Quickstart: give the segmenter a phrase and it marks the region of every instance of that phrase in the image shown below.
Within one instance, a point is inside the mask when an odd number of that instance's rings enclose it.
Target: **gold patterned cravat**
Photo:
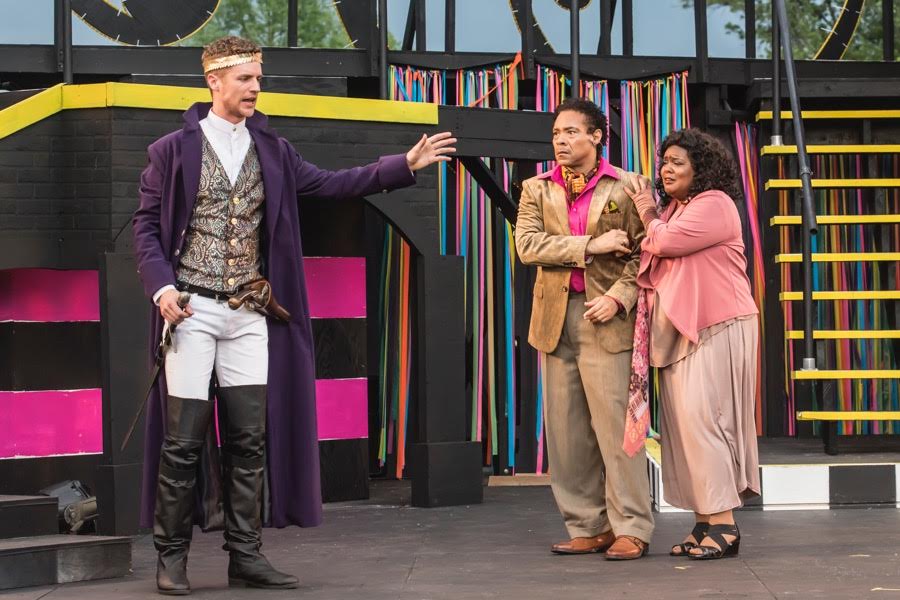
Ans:
[[[579,173],[563,165],[562,170],[563,177],[566,184],[566,189],[569,202],[574,202],[597,172],[598,168],[595,166],[589,173]]]

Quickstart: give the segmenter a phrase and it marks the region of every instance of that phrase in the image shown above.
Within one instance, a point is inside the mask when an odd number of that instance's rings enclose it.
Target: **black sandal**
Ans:
[[[690,549],[698,547],[700,543],[706,535],[709,528],[709,522],[697,522],[692,530],[690,535],[697,541],[695,542],[684,542],[673,546],[669,554],[676,557],[687,556]],[[681,550],[676,553],[676,549]]]
[[[710,526],[706,537],[716,543],[718,547],[698,545],[696,548],[700,550],[700,554],[692,553],[688,554],[689,558],[700,560],[718,559],[728,557],[733,557],[738,555],[740,544],[740,533],[736,524],[731,525],[725,524],[719,524]],[[729,543],[723,535],[728,535],[735,536],[735,539]]]

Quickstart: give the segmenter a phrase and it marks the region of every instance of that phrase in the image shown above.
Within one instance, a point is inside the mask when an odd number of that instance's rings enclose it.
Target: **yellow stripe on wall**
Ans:
[[[849,291],[813,291],[813,300],[822,301],[853,300],[885,300],[900,299],[900,292],[888,290],[853,290]],[[792,291],[790,292],[781,292],[778,298],[782,301],[798,301],[803,299],[803,291]]]
[[[438,108],[435,104],[351,98],[332,97],[279,93],[261,93],[258,105],[260,110],[270,116],[381,122],[405,123],[433,125],[438,123]]]
[[[813,330],[813,339],[883,339],[900,338],[900,330]],[[796,340],[805,339],[805,332],[801,330],[789,330],[785,332],[787,339]]]
[[[900,110],[883,109],[867,110],[805,110],[801,111],[801,119],[895,119],[900,118]],[[756,121],[765,120],[771,120],[773,115],[771,110],[757,112]],[[781,110],[781,118],[787,120],[792,119],[792,113],[788,110]]]
[[[107,83],[107,105],[113,107],[141,108],[150,109],[175,110],[184,111],[196,102],[211,102],[211,97],[209,91],[203,88],[196,88],[143,84]]]
[[[792,371],[791,376],[793,380],[808,380],[861,379],[895,379],[900,378],[900,370],[867,370],[860,369],[856,370],[820,370],[798,371]]]
[[[62,84],[59,84],[25,99],[7,108],[0,111],[0,139],[12,134],[59,112],[61,105],[61,92]]]
[[[884,144],[866,145],[862,144],[820,145],[806,145],[807,154],[857,153],[863,154],[880,153],[886,154],[900,153],[900,145],[894,144]],[[784,145],[782,146],[764,146],[761,150],[761,155],[789,155],[797,153],[797,145]]]
[[[797,411],[797,420],[806,421],[824,420],[831,421],[854,420],[864,421],[869,420],[900,420],[900,411],[875,411],[871,412],[863,411],[848,411],[844,412],[836,411]]]
[[[851,253],[813,253],[811,256],[813,262],[860,262],[883,261],[900,261],[900,252],[865,252]],[[777,254],[775,257],[775,263],[798,263],[802,262],[802,254],[796,253],[791,253],[787,254]]]
[[[900,223],[900,215],[896,214],[877,214],[875,215],[817,215],[816,220],[818,225],[861,224],[877,224]],[[789,225],[798,225],[802,224],[802,217],[794,215],[781,215],[770,218],[770,225],[774,226]]]
[[[811,187],[817,189],[860,188],[882,188],[900,187],[900,179],[894,178],[883,178],[863,179],[856,178],[852,179],[811,179]],[[802,181],[799,179],[772,179],[765,182],[765,189],[798,189],[802,188]]]
[[[200,88],[110,82],[98,84],[72,85],[56,85],[0,111],[0,139],[8,136],[53,115],[62,110],[108,107],[142,108],[156,110],[187,110],[194,102],[210,102],[209,90]],[[267,92],[262,92],[257,107],[270,117],[280,117],[434,125],[438,124],[438,106],[433,104]]]

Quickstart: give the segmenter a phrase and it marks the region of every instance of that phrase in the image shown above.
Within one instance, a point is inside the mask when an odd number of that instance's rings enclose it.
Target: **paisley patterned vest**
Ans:
[[[254,144],[250,146],[234,186],[230,182],[228,175],[205,136],[202,143],[202,167],[198,193],[176,277],[181,282],[216,291],[231,293],[244,283],[260,278],[260,249],[259,230],[263,214],[262,206],[265,196],[260,164]]]

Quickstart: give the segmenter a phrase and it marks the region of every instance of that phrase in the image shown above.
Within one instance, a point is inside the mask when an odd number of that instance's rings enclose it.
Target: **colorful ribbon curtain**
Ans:
[[[763,396],[763,353],[765,346],[765,265],[762,252],[761,232],[759,218],[760,213],[758,188],[759,176],[759,154],[757,142],[758,128],[752,125],[735,122],[734,145],[737,151],[736,156],[741,175],[745,207],[750,235],[748,247],[751,267],[751,289],[755,303],[759,311],[759,336],[756,382],[756,426],[758,432],[763,432],[762,412]]]
[[[647,81],[622,81],[620,85],[622,169],[638,172],[654,180],[657,170],[657,150],[662,140],[672,131],[690,127],[690,121],[687,82],[688,72],[676,73],[663,78]]]
[[[395,449],[395,476],[401,479],[405,463],[405,452],[408,429],[408,415],[410,388],[411,344],[410,301],[410,272],[411,248],[389,225],[385,227],[381,268],[382,278],[377,316],[382,333],[379,354],[379,414],[381,425],[379,437],[378,460],[380,466],[385,468],[390,450]]]
[[[868,261],[819,263],[813,264],[813,286],[815,290],[854,291],[897,290],[900,263]],[[900,252],[900,226],[893,224],[853,224],[822,227],[813,239],[812,252]],[[889,311],[894,312],[891,303],[879,300],[838,300],[816,302],[816,330],[869,330],[892,329]],[[820,343],[824,354],[823,369],[897,369],[898,359],[893,339],[830,339]],[[816,215],[863,215],[900,214],[900,189],[886,189],[873,192],[860,189],[815,190]],[[900,159],[895,155],[814,155],[812,159],[813,178],[900,178]],[[871,380],[843,380],[836,382],[834,393],[840,410],[897,411],[900,407],[900,382],[895,379]],[[839,434],[888,434],[900,432],[900,422],[845,421],[838,424]],[[781,252],[802,246],[798,228],[783,227],[781,242]],[[799,195],[792,199],[784,192],[780,201],[781,214],[800,214]],[[792,289],[792,276],[800,276],[799,268],[782,267],[783,292]],[[789,387],[788,433],[796,433],[793,388]],[[797,329],[803,321],[793,319],[790,303],[785,303],[785,329]],[[788,343],[789,369],[794,369],[793,341]],[[781,174],[786,170],[782,163]]]
[[[514,320],[514,277],[516,265],[512,225],[505,220],[459,161],[440,164],[438,176],[438,206],[441,253],[459,255],[465,258],[465,298],[471,359],[470,418],[469,439],[484,442],[486,464],[491,466],[503,450],[503,467],[511,473],[515,468],[516,428],[516,378]],[[396,457],[396,477],[401,477],[404,464],[404,448],[409,395],[409,378],[402,375],[410,364],[408,295],[409,283],[409,248],[387,225],[382,270],[382,347],[380,403],[381,433],[379,447],[379,463],[386,464],[389,454]],[[391,99],[395,100],[514,110],[518,108],[518,81],[521,74],[521,56],[517,55],[511,63],[482,68],[459,70],[454,73],[455,89],[448,89],[448,72],[393,65],[390,69]],[[511,189],[512,165],[504,160],[483,159],[497,176],[508,193]],[[407,263],[393,257],[398,248]],[[400,354],[392,354],[390,349],[400,349]]]

